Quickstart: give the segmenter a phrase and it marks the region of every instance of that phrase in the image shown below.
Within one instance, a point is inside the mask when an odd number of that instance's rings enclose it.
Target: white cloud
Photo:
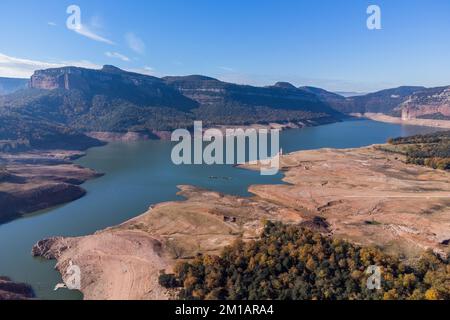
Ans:
[[[131,59],[126,56],[117,52],[112,52],[108,51],[104,53],[107,57],[120,59],[121,60],[125,62],[129,62],[130,60]]]
[[[125,38],[126,42],[130,49],[140,54],[144,54],[145,50],[145,43],[138,37],[133,33],[130,32],[125,35]]]
[[[106,43],[107,44],[114,45],[116,44],[112,41],[97,34],[90,30],[87,26],[82,24],[79,28],[70,29],[77,33],[90,39],[93,40],[100,42]]]
[[[54,22],[50,21],[46,23],[49,24],[47,25],[54,27],[58,25]]]
[[[52,68],[57,68],[67,66],[74,66],[95,69],[99,69],[102,67],[98,65],[86,60],[74,61],[67,61],[51,62],[27,59],[9,56],[4,54],[0,53],[0,76],[4,77],[23,78],[28,78],[37,70]]]

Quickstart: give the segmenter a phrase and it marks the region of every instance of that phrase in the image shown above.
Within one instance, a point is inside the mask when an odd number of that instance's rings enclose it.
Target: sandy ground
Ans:
[[[385,153],[373,147],[359,149],[303,151],[283,156],[281,161],[287,185],[256,185],[249,189],[255,195],[249,199],[225,195],[188,186],[180,186],[180,192],[187,200],[159,204],[144,214],[116,227],[107,229],[86,237],[55,240],[39,254],[58,260],[57,268],[63,275],[71,260],[82,269],[82,291],[86,299],[166,299],[171,297],[157,282],[159,271],[164,269],[169,272],[176,261],[190,258],[199,253],[217,253],[225,246],[238,238],[246,240],[257,238],[261,230],[264,220],[271,219],[291,223],[302,223],[313,227],[318,216],[324,219],[330,226],[323,232],[364,245],[377,245],[389,252],[413,259],[425,249],[429,248],[442,255],[449,254],[449,247],[443,243],[450,238],[450,173],[417,166],[407,166],[395,155]]]
[[[422,119],[418,119],[402,120],[401,118],[393,117],[384,114],[378,113],[366,113],[364,114],[352,114],[353,116],[367,118],[375,121],[391,123],[400,124],[410,125],[423,126],[441,128],[446,129],[450,129],[450,120],[444,120]]]
[[[285,172],[284,180],[292,185],[272,186],[252,186],[249,190],[258,197],[302,211],[306,214],[324,217],[331,225],[333,235],[358,243],[368,245],[372,244],[380,246],[392,253],[399,253],[407,257],[414,257],[424,249],[430,248],[441,254],[448,254],[449,247],[439,244],[450,238],[450,173],[423,167],[405,165],[400,156],[386,153],[379,150],[375,147],[344,150],[328,149],[295,153],[282,158],[281,164]]]
[[[170,294],[166,290],[154,284],[158,282],[159,270],[170,270],[169,259],[165,258],[161,249],[161,244],[158,240],[139,230],[110,230],[87,237],[68,239],[61,239],[53,248],[55,256],[59,261],[56,267],[61,273],[65,281],[70,274],[65,274],[71,262],[80,267],[84,298],[88,300],[105,299],[111,300],[164,299],[170,298]]]

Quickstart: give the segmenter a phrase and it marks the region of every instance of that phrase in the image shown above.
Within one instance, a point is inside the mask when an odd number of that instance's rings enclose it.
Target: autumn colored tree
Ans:
[[[295,225],[267,222],[260,240],[247,242],[237,241],[223,250],[220,256],[200,255],[190,261],[177,264],[174,275],[161,274],[160,283],[168,288],[177,283],[180,287],[179,299],[228,299],[232,300],[303,299],[323,300],[362,299],[371,300],[375,299],[396,300],[400,299],[423,300],[450,299],[450,264],[428,251],[413,265],[405,265],[396,257],[384,254],[380,249],[373,247],[360,247],[345,241],[334,239]],[[382,269],[381,290],[372,290],[367,287],[367,267],[375,265]]]

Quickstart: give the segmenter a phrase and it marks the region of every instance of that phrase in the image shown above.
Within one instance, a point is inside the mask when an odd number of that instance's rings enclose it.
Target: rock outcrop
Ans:
[[[420,118],[442,120],[450,120],[450,85],[449,87],[435,88],[421,91],[412,95],[397,108],[402,111],[402,119],[407,120]]]
[[[61,237],[54,237],[52,238],[44,239],[39,241],[33,246],[32,251],[32,256],[37,257],[42,257],[46,259],[57,259],[61,254],[64,249],[65,248],[61,248],[57,249],[56,244],[60,243],[62,239]]]

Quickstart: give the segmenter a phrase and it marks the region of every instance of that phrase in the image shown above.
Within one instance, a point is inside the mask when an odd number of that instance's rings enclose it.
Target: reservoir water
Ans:
[[[42,299],[82,299],[81,293],[75,291],[63,290],[53,291],[54,286],[61,281],[61,277],[54,269],[55,261],[47,261],[31,257],[31,247],[40,239],[55,236],[78,236],[90,234],[98,230],[121,223],[146,211],[150,205],[160,202],[179,199],[176,186],[182,184],[194,185],[226,193],[246,196],[248,186],[252,184],[263,184],[280,183],[281,175],[273,176],[261,176],[259,173],[235,168],[231,166],[208,166],[204,165],[190,166],[174,166],[170,159],[172,144],[164,141],[146,141],[131,143],[111,143],[106,146],[88,150],[87,155],[76,162],[82,165],[106,174],[102,177],[86,182],[83,186],[87,191],[87,195],[79,200],[48,210],[36,213],[0,226],[0,275],[10,276],[14,281],[32,284],[38,297]],[[285,131],[281,134],[280,144],[285,153],[300,150],[316,149],[325,147],[340,148],[350,148],[385,142],[390,137],[405,136],[436,131],[436,129],[430,128],[381,123],[368,120],[356,120],[315,127]],[[211,179],[212,175],[219,179]]]

